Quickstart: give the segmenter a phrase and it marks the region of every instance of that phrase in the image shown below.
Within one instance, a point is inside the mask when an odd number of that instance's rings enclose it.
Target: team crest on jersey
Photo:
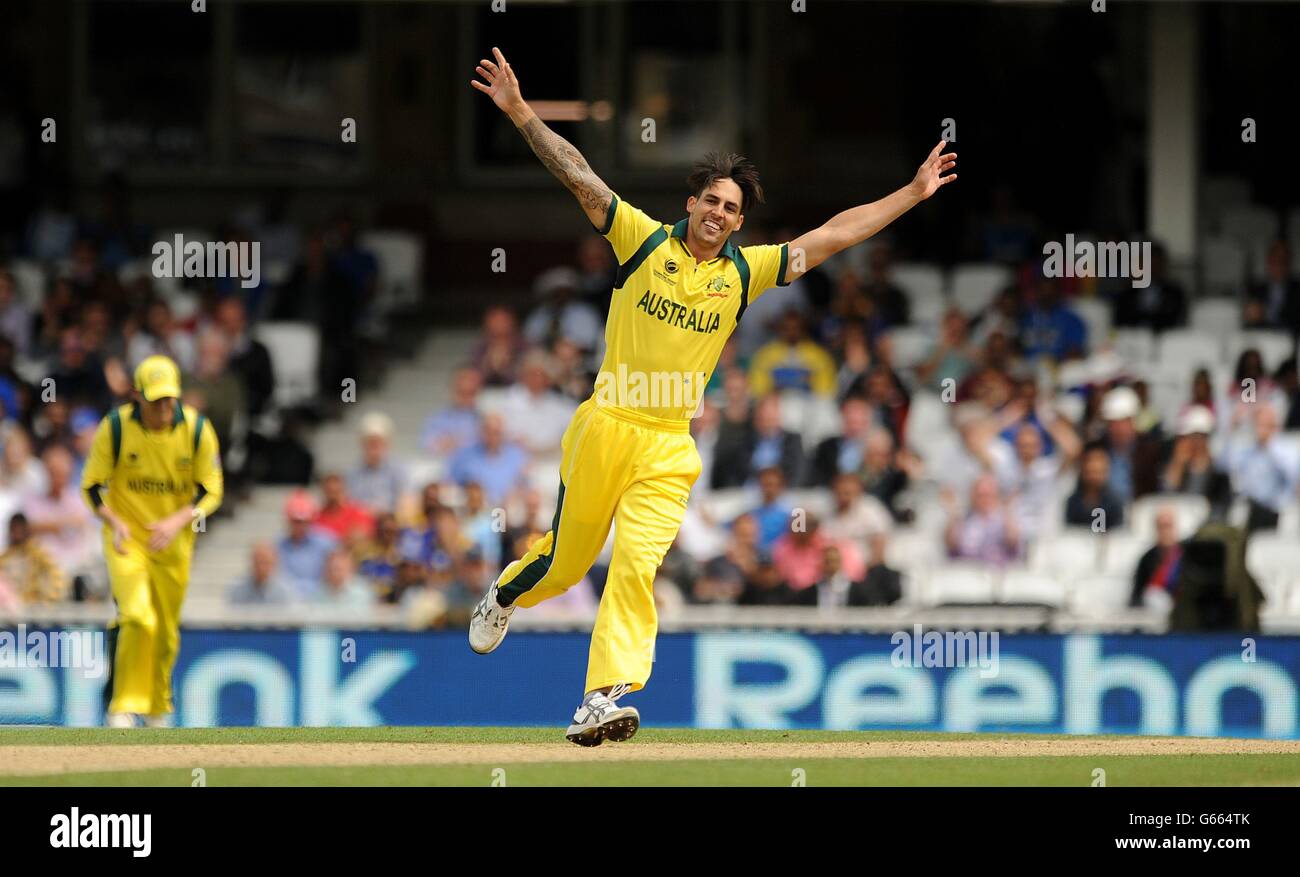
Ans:
[[[729,290],[731,284],[725,280],[722,276],[715,276],[709,283],[707,287],[713,291],[708,293],[709,297],[726,297],[728,293],[723,290]]]

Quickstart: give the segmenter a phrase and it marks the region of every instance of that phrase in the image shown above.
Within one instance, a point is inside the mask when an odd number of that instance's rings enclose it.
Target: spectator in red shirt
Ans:
[[[839,548],[842,570],[854,581],[862,578],[866,571],[864,559],[861,552],[853,542],[848,541],[838,542],[821,531],[819,521],[810,512],[806,517],[804,527],[799,528],[797,518],[793,523],[791,530],[779,538],[773,547],[773,561],[781,578],[792,591],[798,592],[816,584],[822,576],[825,547],[835,545]]]
[[[343,477],[337,473],[329,473],[322,480],[323,504],[314,522],[319,527],[329,532],[346,545],[352,546],[362,541],[372,539],[375,533],[375,520],[366,507],[350,499]]]

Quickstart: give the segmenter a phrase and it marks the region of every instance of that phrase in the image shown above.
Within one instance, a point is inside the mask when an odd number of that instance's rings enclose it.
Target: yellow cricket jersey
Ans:
[[[606,351],[593,395],[602,403],[630,409],[651,418],[679,421],[691,419],[725,344],[749,304],[771,286],[783,286],[788,257],[788,244],[737,247],[728,239],[717,258],[698,264],[686,246],[687,219],[669,227],[614,195],[603,228],[596,229],[611,243],[620,267],[612,294],[605,333]]]
[[[218,443],[213,426],[193,409],[178,402],[170,428],[155,432],[144,429],[136,404],[123,405],[103,418],[94,436],[92,448],[83,471],[81,488],[92,508],[104,502],[128,524],[135,539],[147,543],[149,536],[147,526],[191,504],[206,516],[219,508],[223,495],[223,480]]]

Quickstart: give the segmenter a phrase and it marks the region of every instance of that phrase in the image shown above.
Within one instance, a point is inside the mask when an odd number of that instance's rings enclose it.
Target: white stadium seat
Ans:
[[[994,578],[990,569],[983,565],[966,563],[950,562],[932,568],[927,575],[922,593],[922,600],[926,605],[965,604],[991,604],[995,601]]]
[[[1142,556],[1153,544],[1131,533],[1113,532],[1107,534],[1101,546],[1101,572],[1106,575],[1125,576],[1132,576]]]
[[[1151,329],[1134,327],[1115,328],[1113,333],[1112,347],[1127,363],[1138,364],[1151,361],[1155,358],[1156,342],[1156,337]]]
[[[914,368],[925,360],[935,345],[935,331],[919,326],[900,326],[889,331],[892,342],[893,359],[892,364],[896,370],[906,370]]]
[[[1095,573],[1099,563],[1099,547],[1104,535],[1092,532],[1089,527],[1066,527],[1056,534],[1039,539],[1031,548],[1029,568],[1037,572],[1054,576],[1066,581],[1081,575]]]
[[[1220,362],[1221,352],[1221,336],[1214,333],[1190,329],[1174,329],[1164,332],[1158,339],[1158,359],[1163,367],[1183,365],[1189,373],[1198,366],[1215,366]]]
[[[892,531],[887,541],[885,554],[888,565],[894,568],[914,573],[925,571],[944,562],[941,535],[912,528],[897,528]]]
[[[1000,292],[1014,280],[1014,273],[1009,267],[991,263],[970,263],[956,266],[952,273],[951,284],[951,301],[967,316],[977,315],[989,306]]]
[[[1073,581],[1069,594],[1068,608],[1077,613],[1095,617],[1108,615],[1125,610],[1128,606],[1132,590],[1133,574],[1127,576],[1099,574],[1081,576]]]
[[[39,310],[44,299],[46,291],[47,277],[46,269],[38,261],[23,259],[15,259],[8,264],[8,268],[14,278],[20,299],[25,303],[30,310]]]
[[[1190,308],[1189,321],[1189,328],[1203,332],[1220,333],[1234,333],[1240,330],[1241,318],[1241,306],[1237,299],[1227,297],[1214,297],[1193,302]]]
[[[1061,578],[1021,568],[1007,568],[1001,578],[999,590],[999,603],[1025,603],[1055,607],[1064,606],[1066,599],[1066,587]]]
[[[893,267],[891,274],[893,282],[904,291],[911,302],[922,297],[944,298],[945,288],[943,272],[939,267],[925,263],[899,263]]]
[[[268,348],[276,380],[275,401],[279,407],[291,406],[308,402],[317,395],[317,370],[320,354],[319,333],[313,325],[300,322],[263,322],[256,329],[257,338]]]
[[[1244,330],[1227,337],[1225,341],[1225,362],[1234,365],[1240,354],[1247,349],[1255,349],[1259,351],[1266,370],[1272,372],[1286,359],[1294,353],[1294,344],[1290,333],[1282,330]]]
[[[1154,543],[1156,535],[1155,518],[1159,509],[1166,507],[1173,509],[1177,521],[1178,539],[1190,538],[1208,518],[1210,510],[1209,500],[1200,494],[1166,494],[1151,494],[1134,500],[1130,512],[1130,530],[1135,537],[1149,545]]]
[[[418,235],[403,230],[377,229],[361,234],[359,241],[360,245],[374,254],[379,264],[379,308],[386,312],[396,307],[410,306],[419,302],[422,294],[423,243]]]
[[[1234,237],[1215,237],[1205,239],[1200,249],[1203,276],[1206,286],[1212,294],[1238,295],[1245,283],[1248,258],[1246,246]]]
[[[1069,302],[1069,306],[1083,321],[1087,327],[1088,346],[1097,350],[1106,341],[1110,334],[1112,314],[1110,305],[1098,299],[1076,299]]]

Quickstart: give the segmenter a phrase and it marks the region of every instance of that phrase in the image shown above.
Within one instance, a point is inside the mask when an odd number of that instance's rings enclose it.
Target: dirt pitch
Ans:
[[[200,767],[243,768],[570,763],[645,762],[748,759],[986,758],[1300,754],[1300,740],[1276,740],[1189,738],[1001,738],[992,736],[980,739],[825,742],[672,742],[634,741],[585,749],[566,743],[488,743],[322,742],[235,744],[30,745],[0,745],[0,774],[15,776]]]

